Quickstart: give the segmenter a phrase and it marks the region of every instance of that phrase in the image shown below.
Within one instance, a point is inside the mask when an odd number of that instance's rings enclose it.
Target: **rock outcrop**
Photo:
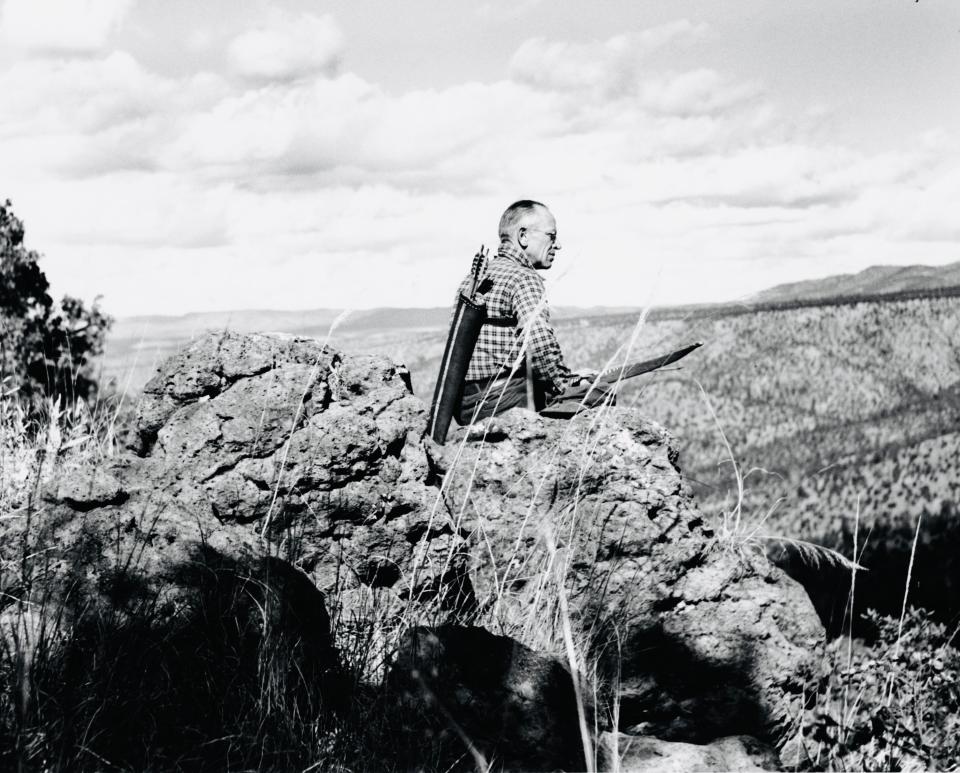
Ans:
[[[622,734],[604,733],[601,737],[601,750],[604,769],[626,771],[634,773],[711,773],[718,771],[734,771],[741,772],[778,770],[779,762],[774,751],[748,736],[734,736],[718,739],[706,744],[697,744],[663,741],[655,738],[631,736]]]
[[[399,651],[394,672],[410,674],[411,651],[443,659],[444,678],[429,689],[475,724],[495,754],[537,768],[519,752],[527,735],[557,736],[542,756],[560,766],[581,750],[577,729],[570,730],[571,676],[546,652],[574,652],[593,692],[618,706],[621,730],[698,743],[745,732],[782,746],[817,658],[824,631],[803,591],[743,541],[719,539],[692,503],[667,432],[624,408],[558,422],[518,409],[454,435],[444,448],[426,438],[426,406],[412,394],[404,369],[383,357],[342,354],[315,341],[287,336],[223,334],[204,337],[165,363],[146,388],[139,412],[135,448],[93,470],[66,472],[42,492],[43,506],[27,524],[9,527],[1,550],[10,567],[29,552],[30,572],[3,576],[5,596],[56,611],[61,624],[91,619],[85,653],[97,652],[96,633],[150,623],[137,641],[170,643],[144,671],[176,676],[185,706],[190,700],[190,668],[202,670],[221,657],[257,676],[266,644],[275,670],[302,684],[322,683],[335,658],[328,607],[338,636],[353,622],[388,610],[393,631],[465,618],[493,630],[466,638],[414,628]],[[457,702],[479,679],[469,663],[469,650],[477,635],[488,638],[484,653],[503,665],[490,699],[498,706],[480,711]],[[383,649],[392,649],[383,631],[370,624]]]
[[[165,362],[146,387],[138,411],[135,453],[104,460],[97,469],[65,472],[42,493],[47,504],[40,527],[51,545],[62,545],[72,556],[61,557],[58,549],[47,555],[47,588],[56,576],[81,594],[76,576],[88,579],[99,598],[116,566],[131,570],[129,594],[174,593],[174,566],[195,561],[197,552],[221,554],[230,560],[249,562],[269,556],[307,573],[321,593],[341,592],[363,587],[392,589],[399,598],[441,596],[462,574],[464,540],[454,532],[424,451],[425,407],[411,392],[405,371],[382,356],[344,356],[314,340],[278,335],[243,335],[227,333],[206,336]]]
[[[42,490],[32,517],[4,524],[2,588],[7,606],[0,628],[18,651],[32,650],[42,641],[53,672],[62,666],[80,670],[69,678],[93,685],[96,668],[116,670],[109,710],[96,715],[136,748],[118,753],[134,768],[147,763],[139,757],[157,728],[171,731],[175,739],[152,739],[160,747],[189,745],[188,734],[174,733],[182,720],[196,735],[196,754],[212,754],[239,730],[244,718],[226,715],[263,702],[280,706],[296,701],[293,713],[307,716],[338,698],[321,694],[337,668],[327,606],[362,588],[446,598],[442,577],[456,574],[460,538],[453,535],[422,447],[426,411],[406,385],[403,371],[382,357],[344,357],[313,340],[227,334],[204,337],[165,363],[146,389],[139,411],[136,448],[91,468],[64,462],[59,475]],[[165,697],[138,711],[126,708],[152,694]]]
[[[51,720],[67,734],[72,727],[85,728],[89,754],[107,754],[114,765],[130,769],[221,768],[227,763],[245,768],[248,760],[232,757],[232,737],[250,730],[250,708],[264,701],[294,712],[317,716],[324,708],[326,687],[336,676],[336,662],[324,596],[305,574],[279,556],[248,530],[227,527],[150,487],[136,459],[123,458],[93,470],[68,471],[42,493],[43,503],[30,517],[7,525],[2,543],[4,608],[0,622],[6,653],[16,653],[32,683],[23,689],[31,701],[23,710],[43,716],[57,710]]]
[[[444,496],[459,528],[472,536],[470,576],[479,604],[494,607],[494,617],[513,629],[535,633],[556,616],[566,616],[573,629],[607,667],[622,726],[666,738],[699,742],[726,735],[749,733],[782,744],[801,709],[802,694],[813,678],[824,631],[803,589],[736,538],[721,540],[694,506],[666,431],[628,409],[616,408],[602,414],[586,413],[565,424],[516,409],[455,435],[444,450],[441,463],[448,473]]]
[[[164,363],[159,373],[146,385],[138,419],[139,454],[152,462],[143,468],[144,483],[162,489],[185,507],[226,524],[248,525],[282,546],[287,556],[311,576],[324,593],[361,587],[390,588],[401,596],[422,598],[440,593],[461,568],[463,541],[453,532],[424,451],[425,407],[411,392],[406,371],[383,356],[345,356],[313,340],[276,335],[225,334],[206,337]]]
[[[489,765],[508,770],[586,770],[573,676],[557,658],[536,652],[508,637],[496,636],[479,627],[442,626],[435,628],[412,628],[404,635],[392,664],[387,686],[404,720],[396,741],[407,753],[405,762],[414,767],[423,761],[415,756],[427,744],[435,749],[437,769],[487,769]],[[591,707],[586,706],[583,719],[591,729],[594,719]]]

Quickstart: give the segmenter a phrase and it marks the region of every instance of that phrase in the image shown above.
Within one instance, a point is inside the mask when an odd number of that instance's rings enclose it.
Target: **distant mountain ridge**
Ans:
[[[219,312],[194,312],[177,316],[149,315],[118,318],[108,334],[100,364],[102,380],[115,378],[121,386],[139,390],[155,372],[159,363],[208,331],[229,331],[237,333],[265,332],[286,333],[324,340],[329,336],[340,345],[348,340],[362,347],[369,347],[376,339],[382,343],[385,337],[395,340],[412,340],[421,335],[441,337],[449,325],[451,310],[448,306],[428,308],[378,308],[349,311],[325,308],[293,311],[267,310],[238,310]],[[553,318],[558,321],[636,312],[629,307],[576,307],[558,306],[551,309]]]
[[[832,298],[846,296],[866,296],[939,289],[960,286],[960,261],[942,266],[916,265],[899,266],[885,265],[872,266],[854,274],[840,274],[817,279],[778,285],[752,296],[748,301],[756,303],[773,303]]]
[[[117,318],[110,337],[117,340],[145,337],[192,338],[208,330],[227,329],[237,332],[274,331],[324,336],[334,322],[342,332],[387,329],[407,330],[444,328],[449,322],[450,307],[412,308],[382,307],[350,311],[326,308],[288,311],[272,310],[238,310],[218,312],[193,312],[177,316],[151,315]],[[960,261],[942,266],[914,265],[901,266],[885,265],[872,266],[854,274],[840,274],[816,279],[777,285],[751,296],[746,302],[755,304],[784,303],[850,296],[866,296],[960,287]],[[633,307],[589,307],[555,306],[551,309],[555,320],[623,314],[640,311]],[[722,308],[729,303],[687,305],[657,309],[658,314],[694,313],[698,310]]]
[[[438,329],[448,326],[451,313],[450,307],[414,308],[382,307],[351,311],[339,309],[320,309],[293,311],[263,310],[240,310],[221,312],[195,312],[177,316],[150,315],[120,318],[116,320],[110,335],[113,340],[146,337],[192,338],[208,330],[227,329],[236,332],[286,332],[323,337],[335,322],[339,331]],[[607,315],[634,311],[629,307],[574,307],[558,306],[551,309],[554,319]]]

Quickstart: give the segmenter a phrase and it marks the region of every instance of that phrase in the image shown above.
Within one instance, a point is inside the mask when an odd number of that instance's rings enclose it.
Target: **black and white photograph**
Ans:
[[[960,5],[956,0],[472,0],[0,0],[0,771],[35,772],[433,773],[515,771],[960,771]]]

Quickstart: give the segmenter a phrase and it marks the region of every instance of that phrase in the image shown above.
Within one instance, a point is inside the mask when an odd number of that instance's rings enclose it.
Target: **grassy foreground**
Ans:
[[[361,631],[334,617],[335,637],[341,646],[341,693],[351,697],[347,705],[334,706],[294,699],[303,685],[291,684],[275,665],[274,653],[262,648],[255,653],[226,652],[195,687],[200,692],[226,689],[229,696],[218,716],[170,716],[161,709],[182,706],[175,674],[154,672],[150,648],[156,644],[149,608],[105,648],[92,632],[40,622],[59,618],[56,610],[38,609],[17,599],[42,553],[26,539],[16,560],[0,565],[0,768],[26,770],[177,770],[200,769],[267,770],[382,770],[394,768],[402,757],[397,730],[401,721],[371,678],[382,668],[382,656],[403,632],[394,625],[378,630],[376,623]],[[833,641],[822,665],[822,677],[796,727],[809,757],[804,769],[845,770],[955,769],[960,765],[960,657],[955,647],[957,631],[935,622],[903,598],[900,618],[876,618],[877,640],[867,643],[844,636]],[[68,412],[49,402],[43,415],[29,421],[15,401],[0,399],[0,530],[30,522],[41,506],[36,495],[43,483],[71,466],[94,467],[119,451],[123,425],[118,407],[105,404],[91,411],[82,402]],[[567,630],[545,631],[542,623],[532,619],[516,630],[517,638],[554,651],[587,676],[592,667]],[[727,511],[717,532],[729,534],[724,548],[749,548],[749,523],[730,529],[732,513]],[[97,648],[94,668],[78,672],[70,656]],[[161,718],[145,724],[138,717]]]

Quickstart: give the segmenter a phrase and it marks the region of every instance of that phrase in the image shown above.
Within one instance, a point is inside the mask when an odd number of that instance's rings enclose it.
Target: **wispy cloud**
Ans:
[[[474,11],[479,18],[485,20],[498,20],[520,18],[539,8],[546,6],[546,0],[484,0],[475,5]]]
[[[645,79],[644,59],[667,45],[688,45],[703,37],[708,30],[705,24],[693,24],[685,19],[670,23],[632,33],[622,33],[603,41],[581,43],[537,37],[529,39],[521,45],[511,59],[510,68],[511,76],[519,82],[538,88],[553,90],[588,92],[598,97],[615,98],[635,94],[643,87]]]
[[[309,13],[294,15],[274,10],[269,13],[262,26],[244,31],[233,39],[228,46],[227,55],[233,70],[240,75],[255,81],[287,81],[314,75],[332,75],[338,69],[344,46],[343,35],[332,15],[317,16]]]
[[[50,55],[95,53],[103,49],[111,33],[118,27],[133,5],[132,0],[6,0],[0,12],[0,34],[7,44],[33,54]]]
[[[877,151],[831,139],[829,110],[787,111],[760,74],[746,77],[718,66],[683,67],[659,57],[679,46],[695,51],[712,35],[708,27],[685,20],[582,42],[542,36],[519,42],[498,77],[420,89],[389,89],[348,66],[349,42],[334,17],[263,10],[242,29],[204,38],[204,45],[221,47],[206,60],[220,65],[198,72],[160,72],[134,51],[112,51],[110,35],[129,10],[126,3],[105,3],[86,31],[54,57],[21,56],[0,73],[0,180],[28,224],[29,239],[47,253],[51,276],[77,293],[107,293],[107,307],[119,313],[264,306],[284,307],[445,303],[477,244],[489,240],[503,205],[526,195],[550,202],[560,219],[568,274],[555,287],[556,303],[631,303],[636,289],[660,272],[661,302],[744,295],[781,280],[787,262],[856,270],[864,261],[946,259],[956,230],[953,206],[959,194],[957,141],[948,133],[932,133]],[[21,0],[3,5],[4,33],[23,27]],[[36,33],[31,52],[55,50]]]

